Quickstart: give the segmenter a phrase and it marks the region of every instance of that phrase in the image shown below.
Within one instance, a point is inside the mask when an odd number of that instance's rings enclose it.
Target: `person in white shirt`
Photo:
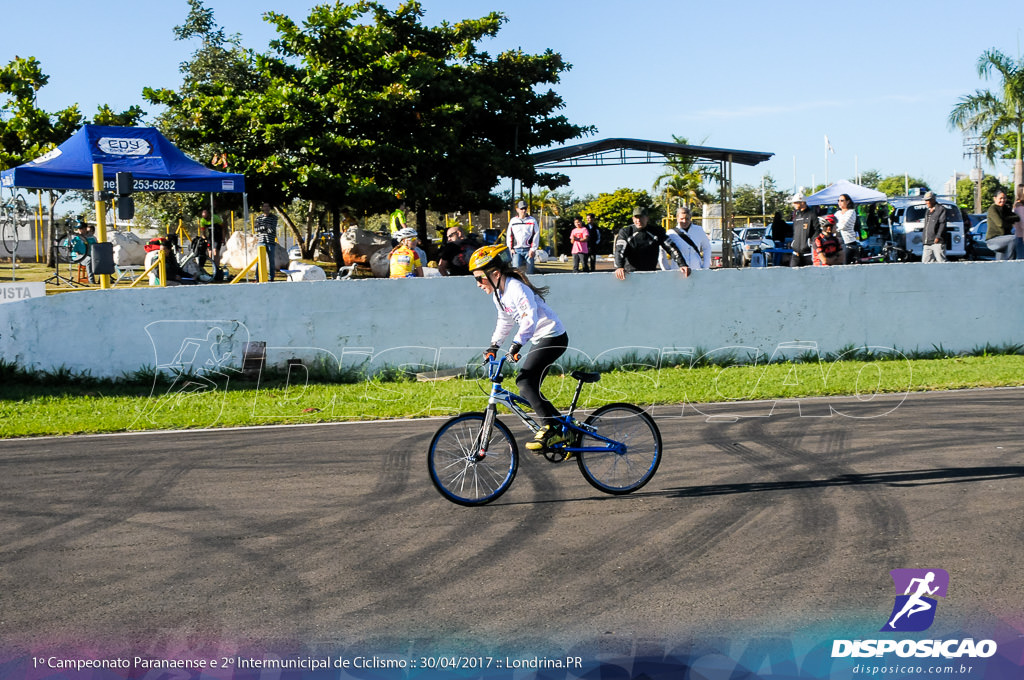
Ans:
[[[676,211],[677,226],[667,232],[666,236],[672,241],[683,255],[687,266],[691,271],[711,268],[711,245],[709,237],[700,226],[693,223],[691,210],[688,206],[682,205]],[[677,270],[681,268],[662,250],[660,254],[659,265],[661,270]],[[693,243],[688,243],[687,238]]]
[[[835,214],[837,225],[836,229],[844,244],[844,263],[849,264],[857,261],[860,255],[860,245],[856,228],[857,214],[854,203],[848,194],[841,194],[838,200],[839,209]]]
[[[529,402],[542,426],[533,440],[526,444],[526,449],[540,454],[550,445],[565,439],[559,420],[560,413],[541,393],[540,388],[545,372],[567,349],[568,337],[562,322],[544,299],[549,289],[535,287],[525,275],[510,266],[507,248],[503,245],[483,246],[474,252],[470,260],[470,268],[479,288],[492,297],[498,314],[490,345],[484,352],[484,356],[493,360],[505,340],[517,324],[518,328],[506,357],[509,361],[518,362],[523,345],[532,341],[531,349],[521,364],[516,380],[521,395]]]
[[[507,246],[511,256],[511,263],[513,268],[521,268],[524,261],[526,262],[526,272],[529,276],[535,273],[535,257],[539,244],[540,230],[537,220],[527,213],[527,202],[520,200],[516,206],[517,215],[510,220],[506,233]]]

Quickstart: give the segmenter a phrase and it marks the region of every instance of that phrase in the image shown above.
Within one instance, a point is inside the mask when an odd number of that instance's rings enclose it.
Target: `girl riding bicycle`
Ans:
[[[469,267],[480,289],[491,296],[498,311],[497,323],[492,335],[491,344],[484,352],[485,357],[493,359],[515,324],[519,326],[506,357],[513,362],[519,362],[522,345],[532,341],[533,347],[522,363],[516,381],[520,393],[531,405],[543,426],[532,441],[526,444],[527,449],[540,454],[549,445],[558,442],[563,435],[558,420],[560,413],[541,393],[540,388],[544,373],[567,349],[567,334],[560,320],[544,299],[549,289],[535,287],[525,275],[511,266],[508,248],[504,245],[483,246],[470,257]]]

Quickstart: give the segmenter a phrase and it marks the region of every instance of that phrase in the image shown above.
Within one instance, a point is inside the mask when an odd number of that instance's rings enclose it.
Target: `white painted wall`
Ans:
[[[467,277],[452,278],[215,285],[77,291],[0,305],[0,357],[29,369],[66,368],[114,378],[147,366],[204,369],[240,366],[245,342],[266,341],[268,362],[281,366],[291,358],[350,366],[369,360],[375,365],[406,365],[414,371],[465,364],[487,346],[496,315],[489,298]],[[1024,262],[871,265],[791,270],[783,267],[699,272],[686,279],[676,272],[633,274],[621,283],[610,273],[545,275],[534,280],[551,288],[548,300],[564,321],[577,358],[601,361],[630,353],[648,355],[671,349],[708,351],[743,347],[770,356],[777,353],[830,352],[849,346],[871,346],[904,350],[943,348],[953,351],[1024,341]]]

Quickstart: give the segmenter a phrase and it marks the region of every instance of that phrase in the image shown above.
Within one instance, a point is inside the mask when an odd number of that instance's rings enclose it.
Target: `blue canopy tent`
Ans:
[[[28,163],[0,172],[0,187],[10,188],[93,191],[93,164],[102,165],[105,191],[115,189],[116,173],[131,172],[135,192],[211,193],[211,214],[213,214],[212,193],[242,193],[243,221],[249,218],[243,175],[220,172],[207,168],[189,157],[176,147],[156,128],[85,125],[55,149]],[[69,282],[55,272],[54,278]]]
[[[0,185],[6,188],[92,190],[92,165],[97,163],[103,165],[105,189],[113,189],[116,172],[132,172],[136,191],[216,193],[244,193],[244,175],[212,170],[189,158],[155,128],[84,125],[81,129],[54,150],[28,163],[0,172]]]

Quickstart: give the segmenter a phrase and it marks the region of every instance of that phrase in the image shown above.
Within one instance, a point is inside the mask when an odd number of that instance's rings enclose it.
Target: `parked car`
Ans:
[[[722,254],[722,250],[723,246],[721,229],[713,228],[708,235],[711,245],[711,269],[721,268],[724,264]],[[743,249],[742,242],[734,236],[732,240],[732,260],[733,266],[742,266],[743,258]]]
[[[749,266],[751,262],[751,258],[754,252],[759,249],[763,252],[776,246],[766,235],[767,228],[763,226],[749,226],[734,229],[734,241],[740,244],[742,251],[742,262],[743,266]]]
[[[790,255],[789,251],[789,247],[792,241],[793,231],[793,223],[790,221],[782,221],[782,222],[769,225],[766,230],[765,239],[774,243],[774,250],[782,250],[786,252],[779,252],[771,253],[767,259],[769,264],[779,266],[784,266],[789,264]],[[778,227],[778,233],[776,233],[776,227]]]
[[[968,229],[973,230],[977,226],[983,221],[987,220],[987,213],[973,213],[967,215],[970,223]]]
[[[904,250],[910,258],[920,259],[922,253],[923,237],[922,231],[927,208],[923,196],[909,196],[890,199],[892,218],[891,224],[892,238],[897,247]],[[966,254],[965,227],[960,209],[952,200],[940,196],[937,202],[947,208],[947,220],[944,238],[947,257],[951,259],[963,258]]]
[[[987,230],[987,219],[983,214],[981,219],[970,231],[968,237],[968,248],[967,259],[974,260],[995,260],[995,253],[988,248],[986,244],[985,238]]]

